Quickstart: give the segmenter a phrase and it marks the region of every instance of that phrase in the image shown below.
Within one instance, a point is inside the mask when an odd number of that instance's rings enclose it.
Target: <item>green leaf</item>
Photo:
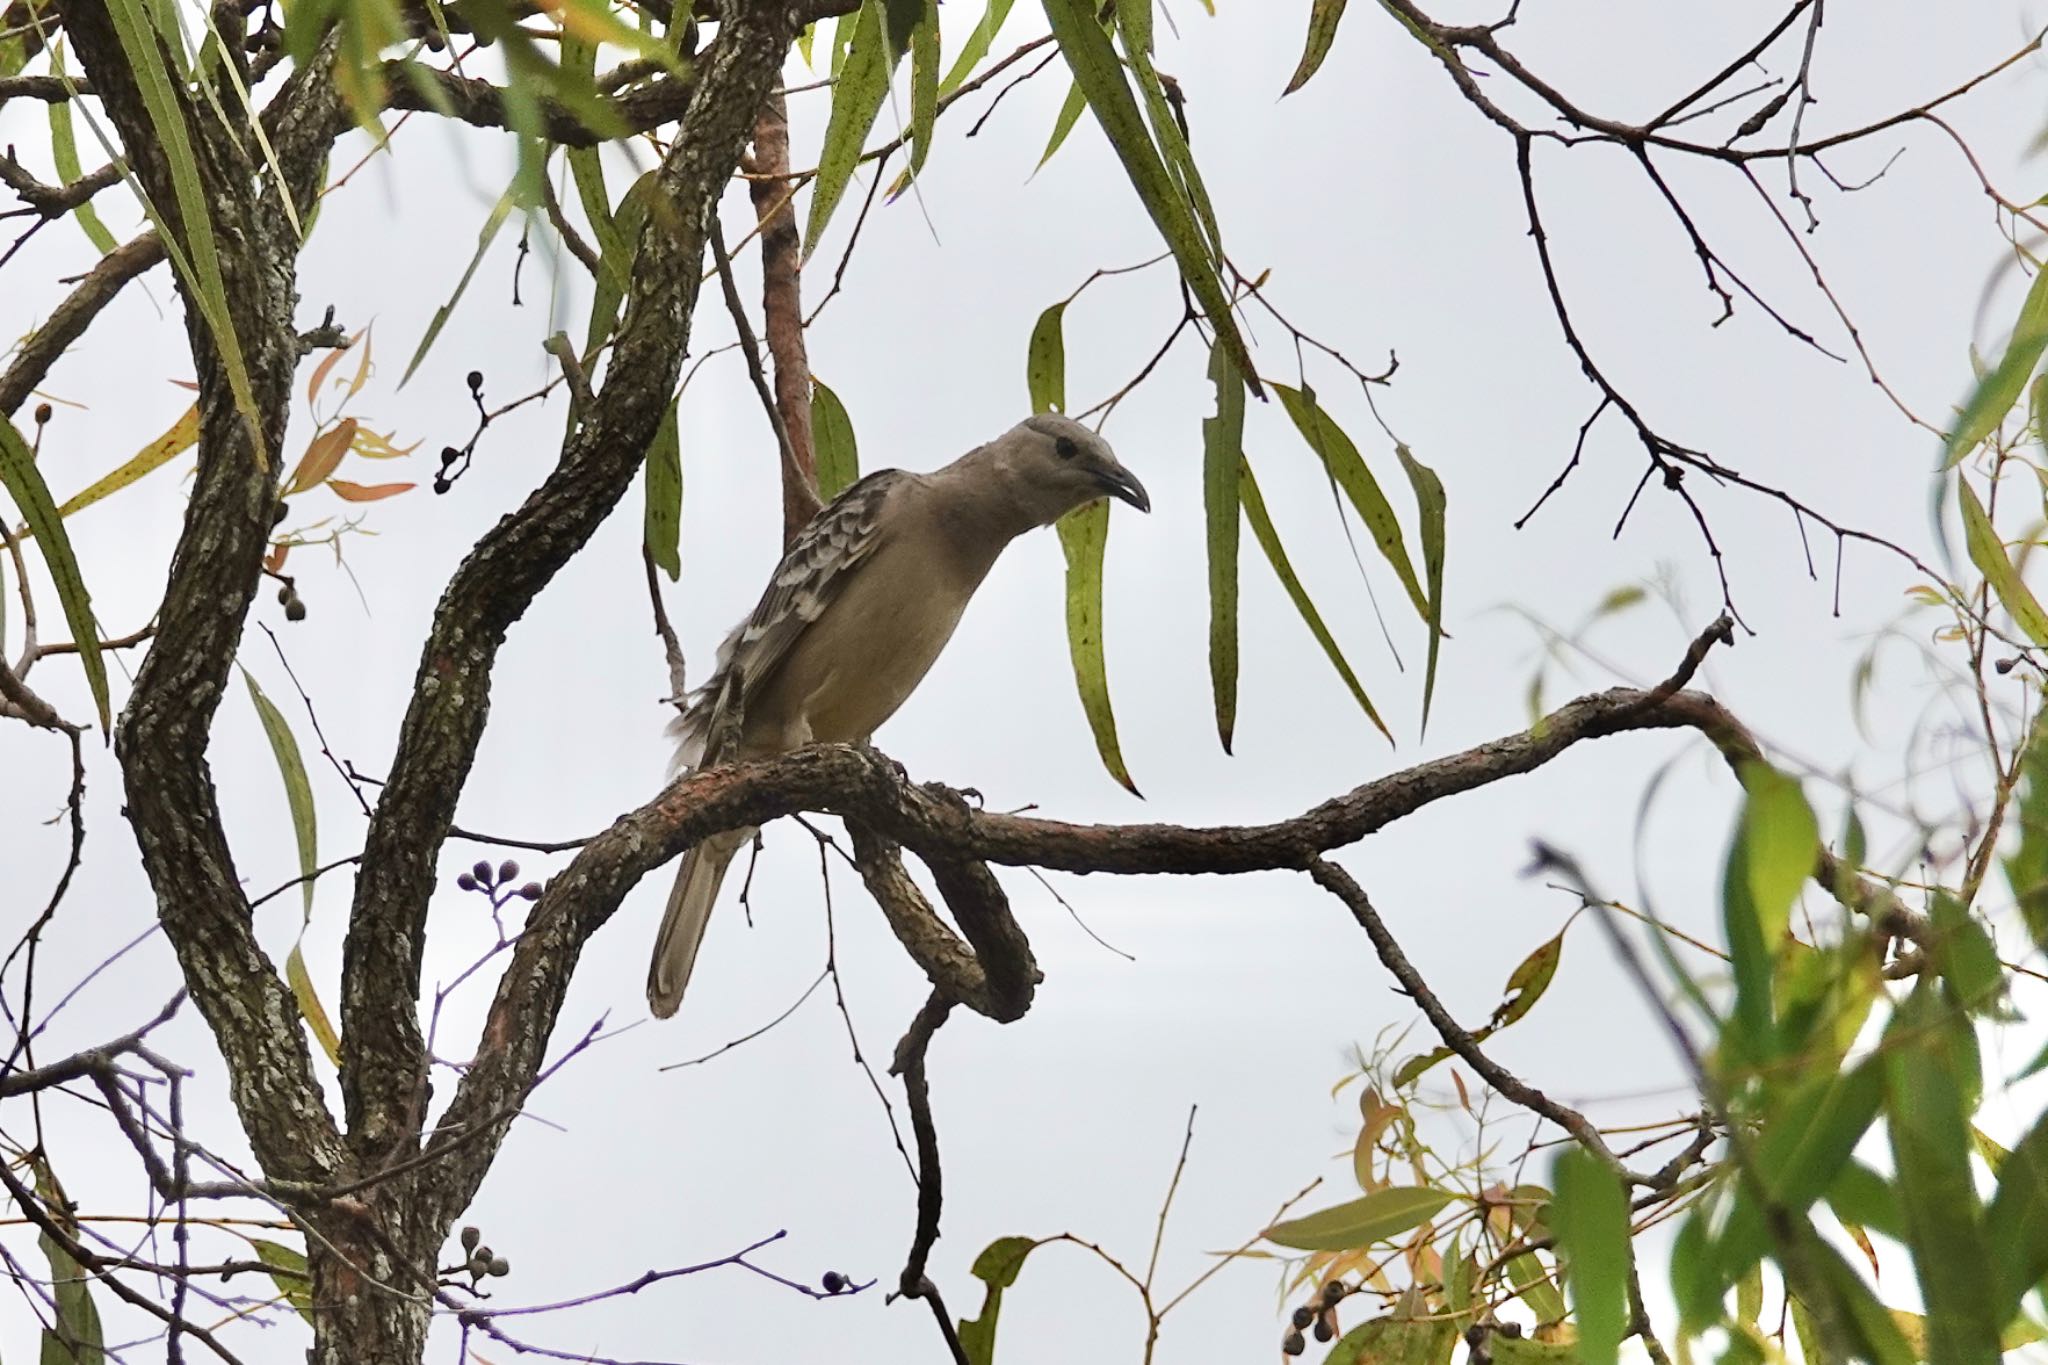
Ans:
[[[1318,403],[1312,392],[1275,384],[1274,388],[1288,414],[1333,481],[1343,490],[1386,561],[1392,566],[1422,620],[1430,619],[1430,606],[1415,575],[1397,519],[1377,480],[1371,475],[1352,440]]]
[[[1241,457],[1239,463],[1239,491],[1242,505],[1255,537],[1299,614],[1368,718],[1391,743],[1392,737],[1299,580],[1280,542],[1247,459]]]
[[[1767,947],[1774,949],[1788,928],[1791,909],[1799,891],[1816,867],[1820,846],[1817,821],[1796,779],[1762,762],[1750,762],[1742,768],[1742,779],[1748,795],[1742,819],[1749,889]]]
[[[142,201],[221,358],[237,408],[247,425],[247,435],[260,463],[267,464],[272,455],[262,447],[262,420],[227,301],[208,198],[196,163],[179,88],[165,65],[165,46],[141,7],[147,0],[107,0],[107,12],[158,140],[158,150],[169,170],[180,221],[176,232],[144,194]]]
[[[259,1260],[272,1269],[271,1278],[278,1291],[309,1324],[313,1322],[311,1287],[306,1258],[300,1251],[266,1239],[252,1238],[251,1245]]]
[[[1212,347],[1208,375],[1216,391],[1216,416],[1203,419],[1204,485],[1210,613],[1209,626],[1209,658],[1218,734],[1224,752],[1231,752],[1236,711],[1239,668],[1238,591],[1240,520],[1239,473],[1243,460],[1244,388],[1227,351],[1221,345]]]
[[[1967,480],[1959,475],[1957,483],[1969,557],[1986,579],[2016,624],[2035,644],[2048,646],[2048,613],[2030,590],[2009,558],[1982,504]]]
[[[1447,497],[1440,477],[1428,466],[1415,459],[1406,444],[1397,444],[1396,452],[1410,480],[1417,500],[1427,593],[1427,619],[1429,634],[1420,732],[1426,734],[1443,635],[1443,586]]]
[[[683,489],[679,438],[679,405],[672,402],[665,412],[647,454],[643,534],[645,547],[656,565],[674,582],[680,578],[680,515]]]
[[[892,64],[885,37],[881,0],[864,0],[843,67],[838,71],[804,237],[805,259],[813,252],[858,163],[867,136],[878,115],[889,87]]]
[[[1040,316],[1031,332],[1027,348],[1027,382],[1032,411],[1038,413],[1063,411],[1065,406],[1065,362],[1062,323],[1066,301],[1047,308]]]
[[[1852,1158],[1843,1162],[1828,1188],[1826,1198],[1829,1207],[1843,1224],[1873,1230],[1903,1244],[1907,1235],[1897,1192],[1885,1178],[1866,1165]]]
[[[1503,1333],[1493,1333],[1488,1336],[1488,1350],[1494,1365],[1578,1365],[1579,1358],[1576,1343],[1541,1341],[1525,1336],[1509,1336]]]
[[[422,362],[448,319],[459,302],[493,240],[518,200],[518,188],[516,184],[508,188],[491,210],[478,234],[477,248],[447,302],[437,310],[401,377],[398,387],[403,388]]]
[[[1303,87],[1317,72],[1329,52],[1340,20],[1346,7],[1347,0],[1313,0],[1305,49],[1297,67],[1283,93],[1283,97]]]
[[[308,776],[294,734],[284,716],[263,692],[252,675],[244,667],[242,675],[283,780],[289,813],[295,835],[300,869],[304,913],[310,917],[314,898],[314,884],[311,878],[318,865],[316,812]]]
[[[917,0],[918,20],[910,35],[912,64],[910,137],[911,153],[909,172],[914,176],[921,170],[930,151],[937,115],[939,64],[941,58],[939,17],[935,0]]]
[[[1933,927],[1937,936],[1934,956],[1942,974],[1966,1010],[1985,1011],[1996,1008],[2005,993],[2005,974],[1989,933],[1952,891],[1936,886],[1931,899]]]
[[[1472,1032],[1473,1042],[1481,1042],[1525,1016],[1547,990],[1555,975],[1561,956],[1564,938],[1561,932],[1531,952],[1516,968],[1508,980],[1501,1003],[1488,1023]],[[1437,1064],[1453,1055],[1451,1048],[1439,1046],[1409,1059],[1396,1070],[1392,1079],[1396,1089],[1409,1085]]]
[[[981,19],[970,33],[955,61],[940,83],[938,93],[942,97],[956,89],[972,74],[975,68],[987,55],[993,42],[1011,10],[1014,0],[988,0]]]
[[[1769,1108],[1756,1158],[1756,1177],[1774,1207],[1801,1213],[1828,1190],[1877,1116],[1885,1094],[1885,1076],[1876,1061],[1866,1061],[1844,1072],[1827,1065]]]
[[[1448,1365],[1458,1339],[1455,1324],[1447,1318],[1421,1318],[1389,1316],[1367,1320],[1343,1335],[1324,1358],[1323,1365]]]
[[[2004,862],[2005,875],[2036,947],[2048,947],[2048,704],[2044,704],[2033,721],[2019,764],[2022,782],[2014,813],[2019,841]]]
[[[107,676],[90,600],[65,528],[29,447],[11,420],[0,419],[0,487],[4,487],[41,549],[95,703],[101,731],[110,729],[110,706]]]
[[[1140,795],[1122,758],[1108,689],[1102,632],[1103,564],[1109,521],[1109,503],[1097,501],[1064,516],[1057,524],[1066,560],[1066,616],[1069,647],[1080,697],[1100,756],[1109,774],[1134,795]]]
[[[1998,365],[1985,374],[1963,405],[1957,423],[1946,442],[1944,468],[1952,467],[1997,428],[2021,393],[2048,345],[2048,271],[2038,271],[2025,299],[2008,346]]]
[[[1027,1257],[1040,1243],[1030,1238],[1012,1236],[997,1239],[982,1251],[972,1267],[972,1273],[987,1286],[981,1313],[974,1320],[963,1319],[958,1325],[958,1337],[971,1365],[992,1365],[996,1334],[1004,1291],[1013,1286]]]
[[[52,143],[53,164],[60,183],[67,186],[81,178],[82,170],[78,155],[70,100],[57,100],[49,102],[48,113]],[[89,240],[103,255],[114,250],[118,244],[112,233],[107,229],[89,200],[79,204],[72,212]],[[65,74],[62,42],[50,46],[51,74],[61,79]]]
[[[1518,1295],[1536,1316],[1539,1325],[1559,1322],[1565,1315],[1566,1309],[1563,1297],[1538,1256],[1532,1252],[1518,1255],[1511,1260],[1507,1267],[1510,1279],[1517,1287]]]
[[[1188,205],[1146,127],[1111,40],[1100,25],[1093,0],[1044,0],[1044,7],[1056,39],[1077,84],[1125,168],[1129,181],[1175,257],[1184,279],[1221,344],[1225,345],[1253,393],[1260,393],[1255,367],[1234,319],[1218,270]]]
[[[835,393],[813,375],[812,411],[816,472],[820,499],[828,503],[859,478],[858,452],[854,429],[844,405]]]
[[[1970,1160],[1969,1124],[1957,1078],[1950,1033],[1971,1028],[1967,1020],[1943,1001],[1935,984],[1923,979],[1896,1014],[1881,1051],[1885,1069],[1888,1124],[1908,1240],[1927,1313],[1930,1365],[1990,1365],[2000,1357],[1999,1334],[2002,1327]]]
[[[1300,1250],[1325,1251],[1363,1249],[1394,1238],[1422,1224],[1448,1204],[1453,1196],[1444,1190],[1422,1187],[1393,1187],[1369,1193],[1360,1198],[1298,1218],[1275,1223],[1264,1231],[1263,1237],[1278,1244]]]
[[[1070,85],[1069,90],[1057,114],[1051,135],[1035,169],[1039,169],[1049,162],[1063,144],[1078,121],[1081,114],[1087,107],[1086,97],[1078,85]]]
[[[1997,1189],[1983,1219],[1984,1240],[1995,1277],[1995,1317],[2008,1322],[2018,1310],[2025,1294],[2048,1278],[2048,1115],[2042,1116],[2023,1136],[2000,1169]]]
[[[1612,1170],[1587,1150],[1574,1144],[1561,1153],[1554,1167],[1555,1194],[1549,1216],[1563,1257],[1567,1290],[1576,1313],[1581,1365],[1615,1365],[1627,1318],[1626,1287],[1629,1264],[1629,1211],[1626,1193]]]

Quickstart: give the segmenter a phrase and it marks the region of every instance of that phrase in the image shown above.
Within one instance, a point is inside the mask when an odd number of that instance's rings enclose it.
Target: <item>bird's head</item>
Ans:
[[[1060,414],[1047,413],[1031,416],[985,448],[986,456],[1004,475],[1037,525],[1050,524],[1073,510],[1107,497],[1116,497],[1147,513],[1150,509],[1149,496],[1140,481],[1120,463],[1105,439],[1082,424]]]

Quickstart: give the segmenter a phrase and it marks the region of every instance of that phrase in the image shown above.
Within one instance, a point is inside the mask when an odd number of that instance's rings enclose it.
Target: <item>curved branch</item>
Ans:
[[[156,233],[146,231],[101,258],[41,326],[20,343],[13,360],[0,375],[0,417],[11,417],[46,377],[50,369],[127,283],[165,260],[164,246]]]

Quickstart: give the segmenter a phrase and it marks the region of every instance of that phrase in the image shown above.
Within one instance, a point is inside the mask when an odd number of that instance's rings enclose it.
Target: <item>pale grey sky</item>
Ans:
[[[1216,18],[1183,3],[1158,59],[1187,89],[1195,144],[1234,256],[1304,328],[1372,369],[1392,348],[1402,363],[1381,411],[1449,489],[1449,631],[1430,735],[1416,738],[1423,636],[1378,564],[1366,566],[1408,670],[1396,672],[1334,521],[1322,475],[1275,405],[1252,407],[1247,445],[1288,546],[1400,741],[1391,750],[1359,715],[1245,537],[1242,701],[1235,757],[1220,753],[1209,716],[1198,435],[1210,401],[1198,349],[1178,349],[1106,429],[1155,498],[1150,518],[1115,511],[1107,574],[1109,675],[1140,804],[1101,772],[1068,676],[1054,537],[1021,541],[998,568],[923,689],[878,741],[912,771],[1071,819],[1259,820],[1524,724],[1535,638],[1510,607],[1568,626],[1615,588],[1668,574],[1685,610],[1639,607],[1592,638],[1627,674],[1552,674],[1547,696],[1664,675],[1719,596],[1686,510],[1654,489],[1610,540],[1641,463],[1620,425],[1602,425],[1577,476],[1525,532],[1510,526],[1560,467],[1593,403],[1544,301],[1506,137],[1463,104],[1432,58],[1374,7],[1352,7],[1322,75],[1284,101],[1308,8],[1221,0]],[[1190,1104],[1202,1107],[1162,1260],[1161,1284],[1178,1287],[1317,1174],[1343,1199],[1355,1109],[1328,1096],[1349,1050],[1412,1018],[1345,911],[1301,877],[1056,881],[1094,929],[1137,961],[1101,949],[1027,875],[1004,874],[1047,977],[1028,1019],[1007,1028],[956,1018],[930,1059],[948,1197],[934,1272],[958,1315],[977,1309],[971,1258],[995,1236],[1070,1231],[1142,1264]],[[799,994],[825,958],[816,851],[801,829],[773,827],[756,877],[751,931],[728,889],[679,1020],[647,1023],[640,981],[667,877],[657,876],[592,944],[561,1021],[565,1044],[599,1018],[639,1027],[592,1050],[540,1092],[470,1216],[515,1266],[501,1302],[581,1294],[789,1230],[761,1263],[811,1281],[828,1268],[892,1283],[912,1227],[913,1191],[825,992],[768,1035],[699,1068],[659,1072],[766,1022]],[[1011,93],[972,143],[960,139],[985,97],[948,117],[917,198],[876,209],[840,296],[811,333],[812,365],[851,409],[865,467],[938,465],[1025,413],[1024,342],[1037,313],[1097,268],[1152,256],[1156,237],[1090,121],[1035,179],[1030,174],[1066,88],[1057,68]],[[1622,155],[1539,147],[1539,189],[1576,319],[1603,364],[1666,433],[1930,558],[1931,437],[1906,425],[1860,369],[1801,348],[1746,302],[1722,327],[1682,233]],[[1344,853],[1419,966],[1463,1019],[1481,1020],[1515,962],[1562,923],[1573,902],[1519,877],[1533,835],[1577,851],[1604,888],[1634,896],[1636,810],[1651,776],[1681,750],[1641,847],[1659,910],[1709,936],[1735,788],[1695,744],[1646,735],[1592,744],[1541,773],[1431,809]],[[402,363],[468,258],[507,165],[501,140],[419,118],[323,212],[302,275],[306,317],[375,324],[379,370],[358,411],[424,446],[401,477],[431,478],[433,451],[471,428],[463,372],[480,367],[500,400],[543,377],[544,306],[508,306],[516,224],[506,230],[419,375],[394,394]],[[665,771],[663,668],[640,579],[638,493],[512,632],[462,823],[538,839],[588,833],[654,792]],[[1704,682],[1763,735],[1824,772],[1886,782],[1927,686],[1904,649],[1887,654],[1864,743],[1848,706],[1851,669],[1915,576],[1886,553],[1850,548],[1839,617],[1831,615],[1833,545],[1816,534],[1810,582],[1793,518],[1776,504],[1696,480],[1754,635],[1713,659]],[[383,770],[436,591],[468,545],[542,476],[564,420],[559,402],[495,425],[457,491],[380,503],[347,553],[364,598],[314,550],[293,556],[311,618],[289,628],[266,593],[254,617],[277,628],[339,754]],[[1935,420],[1967,383],[1967,345],[1996,345],[2015,294],[1978,314],[2001,241],[1969,169],[1936,130],[1910,127],[1840,155],[1838,175],[1886,177],[1848,198],[1814,183],[1822,227],[1808,239],[1890,383]],[[519,1327],[555,1349],[696,1362],[942,1359],[926,1310],[868,1295],[820,1305],[727,1270]],[[667,594],[696,677],[776,555],[773,441],[734,355],[709,361],[684,402],[684,577]],[[1527,4],[1506,39],[1529,64],[1600,112],[1638,119],[1742,49],[1775,8]],[[1606,1116],[1682,1106],[1679,1074],[1645,1007],[1581,924],[1549,998],[1491,1050],[1534,1082]],[[68,407],[47,435],[43,467],[61,497],[117,464],[183,409],[181,336],[162,271],[127,292],[48,382]],[[2009,3],[1949,9],[1890,2],[1829,13],[1808,129],[1840,130],[1945,90],[2021,45],[2032,15]],[[1136,1360],[1144,1322],[1126,1288],[1070,1247],[1033,1260],[1003,1314],[1003,1359]],[[108,751],[91,754],[88,863],[46,948],[42,981],[66,984],[152,917]],[[166,472],[77,517],[72,530],[107,628],[133,629],[158,595],[185,488]],[[1786,313],[1840,351],[1841,327],[1755,196],[1731,173],[1673,162],[1668,173],[1718,247]],[[0,726],[0,875],[11,923],[40,905],[61,862],[62,746]],[[1099,283],[1066,314],[1070,396],[1088,403],[1128,379],[1179,316],[1178,292],[1155,272]],[[296,870],[280,785],[251,708],[230,697],[211,754],[241,872],[260,891]],[[841,965],[863,1048],[883,1060],[925,991],[852,878],[833,870]],[[1231,1268],[1168,1318],[1162,1360],[1258,1359],[1279,1337],[1269,1265]],[[2043,82],[2028,61],[1951,112],[2000,187],[2028,199]],[[85,991],[52,1029],[49,1053],[130,1028],[172,990],[170,951],[154,940]],[[98,1115],[60,1101],[47,1107],[64,1180],[92,1210],[137,1204],[142,1182]],[[23,332],[90,252],[68,223],[47,231],[9,267],[0,331]],[[456,974],[490,938],[481,908],[452,878],[483,850],[455,843],[428,950],[429,985]],[[189,1016],[165,1031],[166,1050],[200,1068],[197,1129],[227,1153],[243,1150],[202,1032]],[[1311,373],[1412,525],[1394,454],[1339,371]],[[331,1001],[349,888],[345,872],[322,881],[306,952]],[[326,857],[355,850],[362,822],[305,729]],[[489,993],[475,985],[449,1003],[442,1051],[460,1055]],[[244,659],[296,724],[303,716],[260,631]],[[289,896],[260,912],[263,941],[281,958],[299,929]],[[241,1333],[247,1360],[294,1358],[303,1330]],[[795,101],[797,163],[808,165],[825,117],[818,94]],[[0,140],[41,151],[40,109],[0,110]],[[22,1354],[30,1325],[17,1301],[0,1297],[0,1354]],[[1254,320],[1268,374],[1292,379],[1285,333]],[[707,291],[694,350],[731,335]],[[37,675],[76,715],[87,710],[55,661]],[[1038,31],[1037,7],[1020,4],[998,53]],[[833,262],[853,219],[852,195],[818,256]],[[724,201],[731,237],[750,212],[736,189]],[[118,234],[136,217],[110,193],[104,211]],[[540,258],[524,274],[528,299],[546,297]],[[1809,784],[1833,829],[1834,792]]]

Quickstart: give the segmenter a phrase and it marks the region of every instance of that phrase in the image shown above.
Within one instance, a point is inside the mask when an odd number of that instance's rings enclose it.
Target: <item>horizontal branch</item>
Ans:
[[[126,284],[166,259],[162,241],[154,231],[142,233],[102,257],[41,325],[20,343],[13,360],[0,375],[0,417],[11,417],[43,381],[52,367]]]

